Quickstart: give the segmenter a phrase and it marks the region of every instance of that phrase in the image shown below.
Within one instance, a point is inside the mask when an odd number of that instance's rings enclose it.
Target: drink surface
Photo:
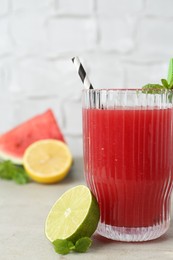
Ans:
[[[169,218],[170,196],[172,185],[172,143],[171,128],[173,113],[172,108],[162,109],[138,109],[134,108],[126,109],[85,109],[84,107],[83,112],[84,160],[86,181],[98,200],[101,210],[101,222],[112,226],[125,227],[146,227],[156,225]]]

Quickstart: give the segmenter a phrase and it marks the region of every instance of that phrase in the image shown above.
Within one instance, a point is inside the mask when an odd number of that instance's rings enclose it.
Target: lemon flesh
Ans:
[[[52,183],[57,182],[61,180],[66,176],[70,169],[72,164],[72,156],[69,150],[67,145],[63,142],[52,139],[48,139],[44,140],[38,141],[30,145],[26,150],[23,157],[23,164],[26,171],[31,178],[32,179],[38,182],[43,183]]]
[[[93,195],[87,187],[83,185],[79,185],[69,190],[62,195],[53,206],[48,215],[46,220],[45,227],[45,233],[48,239],[53,242],[58,239],[66,239],[75,243],[78,239],[85,236],[89,237],[93,234],[97,227],[100,215],[98,203]]]

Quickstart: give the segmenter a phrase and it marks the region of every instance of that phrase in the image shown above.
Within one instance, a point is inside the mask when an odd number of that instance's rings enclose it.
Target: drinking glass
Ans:
[[[171,193],[173,185],[173,177],[172,173],[173,165],[173,109],[172,92],[169,91],[157,94],[147,94],[142,92],[142,90],[122,89],[102,89],[90,90],[84,89],[82,94],[83,114],[83,137],[84,169],[85,177],[87,184],[97,199],[99,204],[101,213],[100,220],[97,231],[100,235],[114,240],[125,241],[143,241],[155,239],[165,233],[169,226],[170,220],[170,207]]]

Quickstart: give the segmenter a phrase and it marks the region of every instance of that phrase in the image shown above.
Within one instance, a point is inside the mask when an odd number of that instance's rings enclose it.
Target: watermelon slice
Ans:
[[[4,160],[10,159],[13,163],[18,164],[22,164],[22,159],[25,149],[32,143],[39,140],[44,139],[56,139],[65,142],[65,140],[52,111],[51,109],[50,109],[45,112],[36,116],[21,124],[9,131],[5,133],[0,136],[0,158]]]

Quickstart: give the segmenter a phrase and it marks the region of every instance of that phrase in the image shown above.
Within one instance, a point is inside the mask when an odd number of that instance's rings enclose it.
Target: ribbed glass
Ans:
[[[154,239],[165,233],[169,226],[170,220],[170,200],[173,183],[173,116],[172,93],[168,92],[160,94],[145,94],[140,90],[131,90],[101,89],[99,90],[83,90],[82,103],[83,101],[83,135],[84,169],[86,182],[96,197],[99,203],[101,211],[100,222],[97,231],[101,235],[115,240],[126,241],[144,241]]]

